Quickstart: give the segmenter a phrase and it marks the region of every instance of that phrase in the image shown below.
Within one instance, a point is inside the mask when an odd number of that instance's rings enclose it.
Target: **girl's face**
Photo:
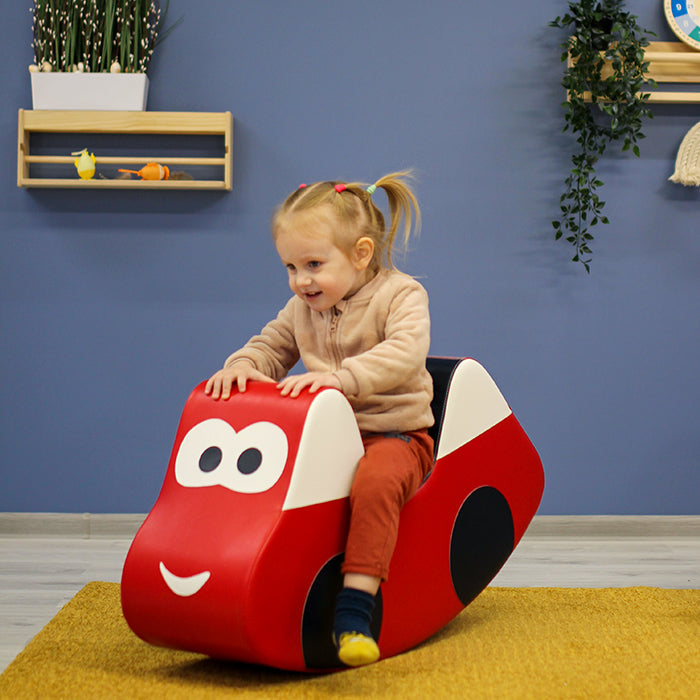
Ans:
[[[320,312],[328,310],[360,289],[369,280],[367,268],[373,254],[373,242],[367,238],[361,238],[347,254],[335,244],[334,229],[338,225],[330,212],[312,210],[289,215],[278,227],[275,243],[279,255],[288,272],[290,287],[293,293],[305,301],[312,310]]]

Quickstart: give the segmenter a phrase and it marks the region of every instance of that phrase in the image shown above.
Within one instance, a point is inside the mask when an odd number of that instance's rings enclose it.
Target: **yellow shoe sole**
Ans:
[[[376,662],[380,656],[380,651],[375,641],[370,637],[357,633],[351,632],[347,632],[342,634],[338,643],[338,657],[345,665],[355,667],[370,664]]]

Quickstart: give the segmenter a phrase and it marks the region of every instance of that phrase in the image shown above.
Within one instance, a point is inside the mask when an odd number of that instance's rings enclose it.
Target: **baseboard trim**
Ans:
[[[6,513],[0,513],[0,536],[35,537],[74,537],[86,539],[99,538],[132,539],[145,519],[146,514],[106,514],[84,513]]]
[[[539,537],[562,538],[570,537],[587,538],[662,537],[700,537],[700,516],[655,515],[633,516],[599,515],[555,516],[541,515],[534,518],[526,533],[526,537]]]
[[[643,516],[590,515],[560,516],[537,515],[526,532],[525,538],[602,538],[647,537],[700,537],[700,516],[659,516],[655,515]],[[145,519],[145,514],[46,513],[18,513],[0,512],[0,537],[74,537],[86,539],[99,538],[132,539]]]

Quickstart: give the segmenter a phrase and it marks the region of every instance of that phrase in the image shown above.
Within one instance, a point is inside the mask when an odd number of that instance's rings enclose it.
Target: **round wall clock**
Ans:
[[[696,0],[664,0],[664,9],[667,20],[672,30],[680,40],[697,49],[700,49],[700,13],[696,7]]]

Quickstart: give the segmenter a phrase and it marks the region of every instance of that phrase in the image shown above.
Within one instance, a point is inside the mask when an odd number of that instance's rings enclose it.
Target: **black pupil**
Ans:
[[[200,457],[199,462],[199,468],[205,472],[210,472],[217,468],[221,462],[222,458],[222,453],[221,449],[215,446],[212,446],[205,450]]]
[[[257,448],[249,448],[242,453],[239,457],[237,463],[238,470],[244,474],[250,474],[256,471],[259,467],[262,461],[262,454]]]

